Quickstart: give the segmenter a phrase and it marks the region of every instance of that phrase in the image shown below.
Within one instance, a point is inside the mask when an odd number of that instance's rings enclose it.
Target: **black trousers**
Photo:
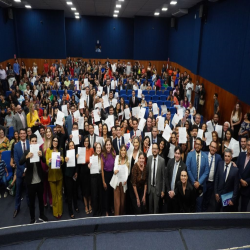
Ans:
[[[241,210],[239,211],[243,212],[247,212],[248,202],[249,204],[250,197],[248,197],[243,195],[239,196],[241,197]]]
[[[110,212],[111,208],[115,207],[114,206],[114,194],[113,189],[109,184],[111,180],[113,175],[113,171],[104,171],[104,176],[105,182],[107,186],[107,189],[102,192],[104,192],[103,195],[104,202],[103,203],[103,208],[105,212]]]
[[[137,200],[135,194],[134,195],[133,199],[132,197],[132,202],[133,206],[134,214],[144,214],[146,211],[146,203],[144,207],[143,203],[141,201],[143,197],[144,193],[144,187],[140,188],[137,187],[137,192],[139,197],[140,203],[140,207],[138,207],[137,202]]]
[[[102,191],[103,187],[102,182],[102,178],[101,174],[92,174],[91,177],[91,201],[93,213],[93,216],[101,216],[102,214],[102,205],[101,207],[102,201]]]
[[[221,199],[218,203],[217,201],[215,207],[215,212],[220,212],[222,209],[222,212],[237,212],[238,208],[237,210],[237,205],[229,206],[227,206],[223,207],[222,204]]]
[[[72,205],[72,200],[73,202],[74,208],[76,209],[78,208],[77,203],[77,186],[76,181],[73,180],[73,177],[71,177],[65,176],[64,179],[65,187],[66,185],[67,197],[68,208],[69,214],[70,216],[74,214],[73,212]]]
[[[29,201],[29,205],[31,220],[34,219],[35,219],[35,200],[37,194],[39,204],[39,208],[40,216],[43,216],[44,214],[43,197],[43,183],[41,182],[36,184],[31,184],[27,186],[28,190]]]
[[[211,197],[214,193],[214,182],[207,181],[206,184],[206,190],[203,195],[202,208],[202,212],[206,212],[208,209],[211,198]]]
[[[167,213],[179,213],[179,209],[177,197],[174,196],[172,199],[169,197],[168,193],[164,194],[166,195],[167,209]]]

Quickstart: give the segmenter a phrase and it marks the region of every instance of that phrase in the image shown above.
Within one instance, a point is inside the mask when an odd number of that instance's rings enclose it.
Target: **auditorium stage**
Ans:
[[[235,247],[240,247],[250,245],[250,213],[200,213],[195,214],[167,214],[153,215],[108,217],[92,218],[84,218],[73,220],[43,223],[31,225],[13,226],[12,227],[0,228],[0,249],[20,250],[37,249],[56,249],[60,248],[65,249],[99,249],[106,250],[117,249],[121,250],[130,249],[136,249],[151,250],[153,249],[190,250],[225,249]]]

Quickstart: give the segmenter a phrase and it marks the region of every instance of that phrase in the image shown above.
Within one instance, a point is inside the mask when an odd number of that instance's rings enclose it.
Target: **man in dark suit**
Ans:
[[[113,92],[114,95],[115,90],[112,90],[111,87],[111,81],[109,80],[106,81],[106,86],[104,86],[103,90],[108,97],[109,97],[110,92]]]
[[[185,127],[185,123],[188,122],[189,123],[189,127],[191,127],[191,120],[188,118],[190,114],[190,110],[188,108],[187,110],[186,108],[185,113],[183,117],[178,123],[178,125],[182,126],[180,127]]]
[[[113,140],[113,146],[116,152],[116,155],[119,155],[119,152],[121,145],[125,144],[124,138],[125,137],[121,136],[121,128],[119,124],[117,127],[116,125],[116,133],[117,137]]]
[[[72,132],[72,128],[73,124],[76,120],[74,117],[74,113],[76,110],[75,111],[75,107],[73,104],[70,109],[71,110],[71,114],[68,115],[66,119],[65,123],[67,130],[68,134],[70,135]]]
[[[165,161],[162,157],[158,156],[159,150],[159,148],[157,143],[153,143],[152,146],[152,155],[148,157],[146,168],[147,168],[148,178],[148,183],[149,205],[149,213],[151,214],[155,213],[153,214],[159,213],[159,204],[160,198],[163,198],[165,193],[165,173],[164,175],[165,167]]]
[[[232,159],[232,153],[231,149],[225,149],[224,156],[224,160],[219,163],[217,171],[215,177],[215,184],[214,188],[216,203],[215,212],[220,212],[221,208],[222,207],[222,211],[225,212],[236,212],[237,210],[237,199],[239,188],[239,172],[238,168],[233,166]],[[231,192],[233,192],[232,198],[230,199],[229,204],[228,206],[222,206],[221,195],[226,194]]]
[[[197,125],[198,127],[198,129],[202,129],[201,119],[201,115],[200,114],[196,114],[195,116],[195,120],[193,125]]]
[[[206,183],[209,173],[209,166],[207,154],[201,151],[202,147],[202,141],[200,138],[196,138],[195,148],[196,149],[188,153],[186,162],[189,180],[196,190],[198,195],[198,196],[196,200],[196,210],[197,212],[201,212],[202,201],[203,197],[203,192],[205,192],[206,188]]]
[[[239,195],[241,198],[241,212],[245,212],[247,211],[247,207],[250,199],[250,139],[247,139],[247,152],[241,152],[237,160],[237,166],[239,170],[240,188]]]
[[[212,196],[214,192],[214,180],[217,168],[220,161],[222,161],[222,159],[220,155],[215,153],[217,152],[217,143],[213,141],[210,144],[209,148],[209,152],[204,152],[208,155],[209,167],[209,175],[206,184],[206,190],[203,195],[202,210],[202,212],[206,212],[209,206],[210,201]]]
[[[152,129],[152,142],[150,143],[157,143],[159,147],[160,138],[161,139],[158,135],[158,129],[155,125]]]
[[[33,153],[28,150],[25,150],[23,155],[21,159],[20,160],[19,164],[22,165],[26,164],[25,180],[28,190],[28,192],[30,204],[29,206],[31,219],[30,224],[34,224],[35,222],[35,199],[37,194],[39,205],[39,209],[40,213],[39,220],[46,221],[48,221],[47,217],[44,215],[43,196],[43,170],[41,164],[41,160],[46,163],[46,160],[43,154],[42,155],[42,151],[38,151],[39,161],[37,162],[32,162],[31,164],[31,158],[33,157]],[[37,143],[37,137],[34,133],[30,137],[30,145],[36,145]]]
[[[91,124],[95,125],[99,125],[100,122],[101,124],[101,120],[99,121],[95,121],[94,118],[94,114],[92,109],[91,114],[88,119],[88,123]]]
[[[180,181],[180,177],[181,171],[185,170],[187,169],[186,165],[181,159],[182,150],[181,150],[180,146],[176,146],[174,152],[174,158],[169,160],[167,166],[165,176],[166,190],[167,208],[167,212],[170,213],[175,213],[179,212],[178,203],[175,196],[175,192],[176,184]]]
[[[142,137],[140,132],[140,134],[137,132],[138,128],[138,120],[137,118],[133,118],[132,121],[133,130],[130,131],[130,136],[132,140],[135,136],[138,136],[140,139],[141,141]]]
[[[226,132],[230,127],[230,123],[226,121],[227,122],[224,122],[222,130],[222,134],[221,141],[225,140],[226,136]]]
[[[198,126],[196,125],[192,125],[192,134],[191,132],[192,136],[190,138],[190,151],[196,150],[195,149],[195,145],[197,137],[198,131]],[[203,147],[203,143],[202,141],[202,145]]]
[[[89,110],[92,110],[93,108],[93,98],[90,94],[89,91],[89,87],[87,87],[85,88],[86,92],[86,105],[88,106]]]
[[[94,133],[94,128],[92,124],[89,124],[89,132],[88,139],[89,137],[90,148],[94,148],[96,144],[96,137],[97,137]],[[82,140],[82,144],[84,145],[84,140]]]
[[[17,105],[17,113],[14,115],[13,120],[13,125],[14,131],[19,131],[22,127],[23,129],[27,128],[27,123],[26,116],[24,111],[22,111],[22,109],[20,105]]]
[[[130,108],[137,107],[138,107],[139,103],[140,103],[139,99],[135,96],[135,90],[132,91],[132,96],[129,101],[129,106]]]
[[[26,168],[25,164],[20,164],[19,162],[25,150],[29,150],[29,141],[27,140],[26,139],[27,134],[25,129],[20,129],[19,134],[20,140],[14,147],[14,160],[16,164],[16,191],[15,206],[15,210],[13,216],[14,219],[18,214],[20,210],[21,202],[22,191],[23,181],[25,174]],[[26,187],[26,197],[28,205],[29,205],[29,201],[27,189]]]

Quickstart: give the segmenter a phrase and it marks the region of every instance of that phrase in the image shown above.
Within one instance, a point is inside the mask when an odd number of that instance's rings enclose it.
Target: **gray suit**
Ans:
[[[151,169],[153,158],[153,156],[149,156],[147,162],[147,166],[146,166],[148,174],[148,185],[149,203],[149,213],[153,214],[154,213],[158,213],[159,211],[159,202],[161,194],[161,192],[164,192],[165,194],[165,173],[164,175],[165,167],[165,160],[161,157],[158,154],[158,162],[156,170],[155,186],[152,186],[151,183],[151,175],[152,169]]]
[[[24,118],[25,123],[25,127],[23,127],[23,126],[22,122],[18,113],[15,114],[13,118],[13,123],[14,131],[18,131],[18,133],[21,128],[27,128],[27,121],[26,116],[24,111],[22,111],[22,114]]]

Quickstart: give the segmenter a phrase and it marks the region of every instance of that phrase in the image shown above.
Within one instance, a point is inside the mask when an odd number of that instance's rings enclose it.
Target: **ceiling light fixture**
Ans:
[[[16,2],[21,2],[21,0],[13,0]]]
[[[155,12],[154,15],[157,16],[161,14],[159,12]]]
[[[162,11],[167,11],[169,9],[164,7],[163,6]]]
[[[114,14],[113,17],[118,17],[118,15],[116,14]]]
[[[119,10],[114,10],[114,13],[119,13]]]
[[[79,12],[75,12],[75,15],[79,15]]]
[[[71,8],[72,11],[76,11],[76,8],[72,7],[74,8]]]
[[[123,0],[119,0],[117,1],[124,2],[124,0]]]
[[[121,6],[122,5],[118,4],[117,3],[116,8],[121,8]]]
[[[66,2],[68,6],[69,5],[72,5],[74,3],[70,2]]]
[[[171,1],[170,4],[173,5],[177,4],[177,1]]]
[[[31,8],[31,6],[29,5],[25,5],[26,8]]]
[[[79,16],[75,16],[76,19],[79,19],[81,17]]]

